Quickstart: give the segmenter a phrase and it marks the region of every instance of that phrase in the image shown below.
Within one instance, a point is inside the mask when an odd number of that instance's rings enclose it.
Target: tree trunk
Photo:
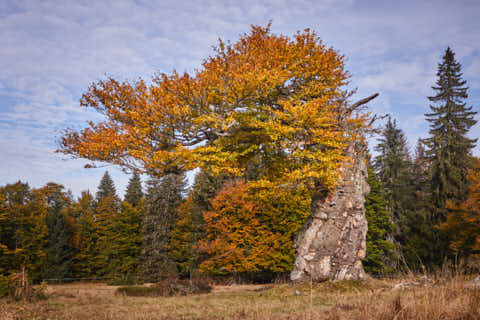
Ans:
[[[367,223],[364,204],[365,198],[369,191],[367,180],[367,168],[364,148],[357,144],[349,146],[347,153],[352,158],[351,162],[345,164],[341,169],[344,173],[343,179],[335,189],[325,198],[313,201],[312,208],[312,216],[298,236],[296,242],[296,260],[291,276],[291,281],[321,281],[329,279],[341,280],[346,279],[363,279],[367,277],[363,269],[362,262],[366,252],[366,241]]]

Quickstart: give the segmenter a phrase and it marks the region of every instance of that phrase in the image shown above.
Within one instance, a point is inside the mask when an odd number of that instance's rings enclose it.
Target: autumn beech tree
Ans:
[[[128,169],[159,176],[205,167],[212,171],[241,175],[249,161],[257,156],[263,158],[261,181],[282,184],[289,182],[317,182],[327,188],[334,186],[339,177],[338,166],[345,160],[344,149],[348,142],[358,138],[359,131],[366,126],[366,117],[353,117],[339,109],[339,101],[345,93],[342,87],[347,83],[348,74],[344,69],[344,58],[331,48],[327,48],[313,31],[298,32],[293,38],[271,34],[269,28],[255,26],[235,44],[219,42],[214,55],[206,59],[199,70],[181,75],[175,71],[169,75],[162,73],[155,76],[149,86],[143,79],[133,83],[121,82],[112,78],[92,84],[81,100],[81,106],[92,108],[105,116],[105,121],[98,123],[90,122],[87,128],[79,131],[68,130],[61,139],[59,151],[77,157],[116,164]]]
[[[81,106],[94,109],[105,116],[105,121],[97,123],[91,122],[82,131],[67,130],[60,141],[59,152],[78,158],[85,158],[93,161],[87,166],[94,166],[96,162],[106,162],[121,166],[125,169],[160,177],[169,174],[176,174],[197,168],[216,174],[224,174],[232,178],[244,176],[246,169],[255,166],[256,178],[247,182],[247,188],[305,188],[313,193],[325,194],[334,188],[343,174],[339,168],[352,156],[344,151],[353,142],[362,140],[369,125],[369,115],[358,112],[373,96],[353,104],[345,102],[349,95],[344,87],[348,82],[349,75],[344,68],[344,57],[333,49],[325,46],[316,34],[308,29],[297,33],[293,37],[271,34],[270,25],[266,27],[254,26],[235,43],[219,41],[212,56],[208,57],[196,72],[180,74],[174,71],[170,74],[158,73],[149,84],[141,79],[132,83],[111,78],[92,84],[80,101]]]

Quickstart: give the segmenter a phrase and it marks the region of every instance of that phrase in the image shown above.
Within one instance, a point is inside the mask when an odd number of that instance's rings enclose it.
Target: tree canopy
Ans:
[[[358,134],[367,126],[367,116],[352,115],[355,108],[347,108],[344,101],[347,94],[343,88],[350,76],[344,69],[344,57],[331,48],[327,48],[315,33],[309,30],[299,32],[292,37],[272,34],[269,27],[252,26],[250,33],[244,35],[235,43],[220,41],[214,49],[214,55],[205,59],[200,68],[191,74],[174,72],[170,74],[160,73],[154,76],[150,85],[141,79],[132,83],[119,81],[111,78],[92,84],[81,100],[81,106],[92,108],[105,116],[105,121],[98,123],[90,122],[88,127],[79,131],[69,130],[61,137],[59,152],[95,161],[105,161],[129,169],[156,176],[182,172],[199,167],[208,169],[215,173],[222,172],[240,176],[251,161],[258,160],[260,170],[256,184],[314,183],[328,189],[334,186],[340,175],[338,168],[345,159],[344,149],[348,142],[358,138]]]

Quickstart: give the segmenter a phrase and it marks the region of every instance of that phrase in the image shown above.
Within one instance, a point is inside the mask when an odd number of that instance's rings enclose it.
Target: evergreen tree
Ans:
[[[99,247],[96,259],[98,263],[97,265],[100,269],[99,274],[122,279],[130,279],[137,274],[138,257],[140,252],[142,239],[141,228],[141,216],[139,211],[139,207],[133,207],[129,202],[123,202],[121,210],[110,213],[108,221],[99,221]],[[103,214],[102,217],[107,218]]]
[[[134,207],[136,207],[140,202],[143,196],[142,187],[140,176],[137,171],[134,171],[134,172],[128,183],[125,196],[125,201],[129,203]]]
[[[102,276],[107,275],[110,271],[109,264],[112,254],[111,248],[113,233],[113,229],[116,222],[118,213],[120,209],[120,200],[116,194],[116,190],[113,181],[107,171],[106,171],[100,183],[96,196],[96,203],[94,219],[96,235],[97,240],[95,250],[96,254],[94,258],[96,262],[94,266],[97,271],[97,275]]]
[[[177,268],[171,256],[171,236],[177,220],[178,212],[178,208],[183,201],[182,194],[185,188],[184,175],[169,174],[160,179],[154,178],[150,179],[147,183],[148,187],[146,196],[145,209],[143,220],[143,243],[140,261],[140,273],[142,278],[146,281],[157,281],[163,278],[177,275]]]
[[[467,177],[472,149],[475,145],[476,139],[469,139],[467,135],[468,131],[477,122],[473,119],[476,112],[471,111],[472,107],[467,107],[464,101],[468,96],[467,92],[466,81],[462,80],[461,65],[455,59],[455,53],[448,47],[438,68],[436,85],[431,88],[435,91],[435,95],[427,98],[436,105],[430,105],[432,112],[425,115],[430,124],[429,137],[423,141],[427,148],[426,153],[429,160],[430,179],[429,188],[429,202],[431,206],[428,218],[432,231],[427,237],[429,246],[429,255],[425,258],[427,265],[439,265],[447,255],[448,249],[448,238],[446,234],[438,230],[438,226],[446,221],[447,213],[446,204],[447,200],[456,204],[463,202],[468,194],[469,186]]]
[[[48,208],[48,213],[46,219],[46,224],[48,228],[48,243],[46,249],[46,262],[44,265],[43,278],[63,278],[72,276],[72,270],[74,251],[71,240],[72,236],[71,231],[67,225],[66,214],[71,201],[63,190],[63,186],[53,183],[49,183],[41,190],[44,192]]]
[[[398,224],[405,215],[411,202],[412,191],[411,180],[411,161],[408,149],[407,141],[403,132],[397,125],[396,121],[389,118],[385,127],[382,132],[379,142],[375,149],[379,154],[375,159],[374,166],[384,190],[387,203],[387,210],[391,213],[394,223]]]
[[[107,197],[111,196],[112,197],[116,197],[116,191],[113,180],[111,178],[107,170],[105,172],[101,180],[96,194],[96,199],[99,203],[101,199]]]
[[[416,271],[420,271],[423,264],[428,262],[430,258],[432,247],[430,242],[436,230],[432,226],[429,221],[429,212],[431,206],[429,202],[429,162],[426,156],[425,146],[420,138],[415,148],[414,159],[412,165],[412,174],[413,198],[410,209],[401,224],[401,231],[404,241],[402,251],[404,260],[407,264],[408,268]]]
[[[74,258],[74,268],[76,276],[83,277],[88,277],[92,276],[96,273],[95,262],[97,242],[97,234],[95,220],[95,200],[89,191],[84,191],[74,205],[73,213],[76,218],[75,231],[73,238],[73,244],[76,249],[76,254]]]
[[[109,266],[111,258],[117,253],[112,251],[112,245],[116,230],[115,229],[117,222],[119,209],[117,199],[112,196],[105,196],[100,199],[95,209],[95,229],[97,241],[95,250],[96,254],[94,258],[95,262],[95,267],[97,275],[100,276],[110,275],[111,269]]]
[[[436,105],[430,105],[432,112],[425,115],[430,125],[430,137],[424,140],[427,147],[427,155],[431,162],[430,166],[431,174],[431,200],[436,210],[432,218],[437,224],[445,221],[447,212],[445,208],[445,200],[451,200],[458,204],[466,199],[468,192],[468,183],[467,176],[471,151],[474,147],[477,139],[469,139],[467,135],[468,131],[476,122],[473,117],[477,112],[473,112],[471,107],[466,107],[464,100],[468,98],[466,81],[462,80],[461,65],[455,59],[455,53],[448,47],[438,67],[436,86],[431,88],[435,91],[435,95],[427,98]]]
[[[368,224],[368,231],[366,237],[366,258],[362,261],[366,271],[375,275],[384,275],[393,272],[392,262],[395,246],[388,238],[393,229],[393,226],[389,212],[386,209],[386,202],[381,185],[376,176],[370,164],[368,167],[368,177],[367,181],[370,187],[370,192],[365,202],[366,216]]]
[[[206,171],[200,171],[195,177],[195,181],[187,199],[179,208],[179,215],[172,237],[172,256],[177,264],[178,270],[183,276],[190,276],[195,275],[201,262],[206,259],[206,254],[200,251],[198,247],[200,240],[205,239],[206,235],[205,228],[204,213],[212,210],[211,201],[217,194],[227,180],[226,175],[221,175],[215,176]]]
[[[397,268],[404,254],[404,248],[407,242],[408,226],[412,214],[414,201],[413,178],[411,174],[412,164],[407,145],[407,141],[403,132],[397,125],[396,121],[389,118],[379,140],[379,144],[374,149],[379,152],[378,156],[374,158],[374,166],[383,189],[386,202],[386,208],[390,215],[394,226],[389,234],[390,240],[395,243],[395,253]]]

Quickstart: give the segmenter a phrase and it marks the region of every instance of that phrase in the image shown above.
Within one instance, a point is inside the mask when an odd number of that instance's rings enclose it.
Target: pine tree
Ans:
[[[101,199],[109,196],[116,197],[116,191],[113,180],[111,178],[108,172],[109,171],[105,171],[100,183],[96,194],[96,199],[99,203]]]
[[[142,187],[140,176],[136,170],[133,174],[129,181],[126,191],[125,197],[125,201],[129,203],[134,207],[136,207],[140,202],[143,196]]]
[[[108,216],[109,220],[99,221],[100,225],[98,231],[99,237],[98,254],[96,258],[99,274],[126,280],[130,280],[137,274],[138,258],[141,247],[142,234],[141,233],[141,216],[138,208],[133,206],[127,202],[123,202],[121,210],[117,212],[113,212]],[[107,216],[103,215],[101,216],[107,219]]]
[[[97,275],[102,276],[107,275],[110,271],[109,262],[113,254],[111,248],[112,239],[114,235],[113,229],[116,222],[118,213],[120,209],[120,201],[116,193],[114,183],[107,171],[106,171],[100,183],[96,196],[96,203],[94,219],[97,240],[95,249],[96,253],[95,258],[95,268],[97,271]]]
[[[212,210],[211,201],[217,194],[227,180],[226,175],[221,175],[215,176],[208,172],[201,170],[195,177],[195,181],[186,201],[179,207],[179,215],[172,236],[172,255],[182,276],[192,276],[196,274],[199,266],[206,258],[206,254],[200,251],[198,247],[199,241],[206,237],[205,228],[204,213]]]
[[[160,179],[154,178],[150,179],[147,183],[148,186],[145,203],[145,211],[143,221],[143,242],[142,251],[140,259],[140,276],[146,281],[157,281],[163,278],[177,276],[177,268],[170,254],[171,248],[171,236],[177,220],[178,212],[179,207],[183,201],[182,194],[185,188],[184,175],[169,174]]]
[[[406,138],[402,130],[397,125],[396,121],[389,118],[379,140],[379,144],[374,149],[379,152],[373,164],[383,189],[386,202],[386,208],[390,215],[394,226],[389,235],[391,241],[395,243],[397,263],[400,263],[401,257],[404,254],[403,249],[408,241],[407,238],[409,220],[413,210],[414,194],[411,171],[412,167],[412,162],[410,157]]]
[[[397,125],[396,121],[389,118],[385,127],[382,132],[379,142],[375,149],[379,154],[375,159],[374,166],[384,190],[387,203],[387,210],[391,213],[394,223],[397,224],[401,221],[406,212],[411,201],[412,188],[411,183],[411,161],[408,149],[407,141],[403,132]]]
[[[368,231],[366,237],[366,258],[362,261],[366,271],[375,275],[384,275],[393,272],[392,264],[392,260],[394,253],[395,246],[388,238],[394,227],[389,213],[386,209],[386,203],[381,185],[376,176],[370,164],[368,167],[368,177],[367,181],[370,187],[370,192],[366,199],[365,205],[366,213],[366,218],[368,222]]]
[[[431,206],[429,202],[429,162],[427,158],[424,144],[420,138],[415,148],[415,152],[412,167],[412,173],[413,199],[411,205],[411,210],[409,210],[401,224],[400,229],[404,240],[402,250],[404,260],[410,270],[420,271],[423,264],[429,262],[432,249],[432,240],[436,231],[429,222],[429,212]]]
[[[430,124],[429,137],[423,141],[427,147],[426,154],[430,161],[429,167],[430,173],[429,193],[430,197],[429,202],[431,206],[428,220],[432,229],[438,229],[429,236],[429,242],[432,246],[426,263],[439,265],[447,255],[448,249],[448,239],[446,234],[439,231],[438,226],[446,221],[448,212],[446,208],[447,200],[456,204],[463,202],[468,194],[469,185],[467,177],[472,149],[475,145],[476,139],[469,139],[467,135],[468,131],[476,122],[472,108],[466,106],[464,100],[468,98],[466,81],[462,80],[461,65],[455,59],[455,53],[448,47],[438,68],[436,85],[431,88],[435,91],[435,95],[427,98],[436,105],[430,105],[432,112],[425,115],[427,120]]]
[[[74,258],[74,268],[76,276],[81,277],[89,277],[95,275],[97,271],[95,265],[95,261],[98,235],[97,235],[95,219],[95,200],[89,191],[84,191],[74,205],[74,216],[76,216],[76,224],[75,233],[73,237],[73,244],[76,249],[76,254]]]
[[[48,208],[48,213],[46,219],[46,224],[48,228],[48,243],[46,249],[46,261],[44,265],[43,278],[58,278],[62,279],[67,277],[71,277],[72,273],[73,258],[74,254],[74,249],[72,245],[72,234],[67,224],[66,215],[68,208],[70,204],[70,200],[67,195],[63,190],[63,186],[53,183],[49,183],[41,190],[44,192]]]
[[[461,65],[455,59],[455,53],[448,47],[438,67],[436,86],[432,87],[436,94],[427,98],[435,105],[430,105],[432,112],[425,115],[430,125],[430,137],[424,140],[427,147],[427,155],[430,159],[431,179],[431,200],[437,209],[434,219],[437,223],[444,222],[446,218],[445,201],[451,200],[458,204],[466,199],[468,192],[468,184],[467,175],[471,151],[474,147],[477,139],[469,139],[467,135],[468,131],[476,122],[473,116],[477,113],[472,111],[472,107],[466,107],[464,100],[468,98],[466,81],[462,80]]]

